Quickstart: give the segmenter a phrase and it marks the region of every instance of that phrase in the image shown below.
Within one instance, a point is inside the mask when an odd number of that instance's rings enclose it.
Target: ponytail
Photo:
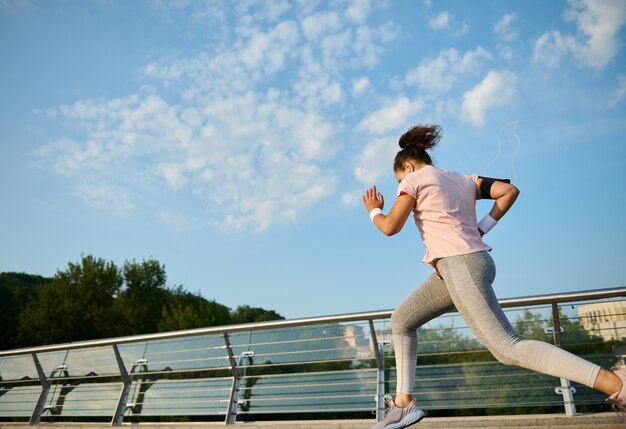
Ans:
[[[394,171],[399,171],[403,169],[404,162],[411,160],[423,162],[428,165],[432,165],[432,160],[426,150],[431,149],[438,143],[441,137],[441,126],[432,124],[434,125],[420,125],[412,127],[399,138],[399,145],[401,149],[397,154],[394,161]]]

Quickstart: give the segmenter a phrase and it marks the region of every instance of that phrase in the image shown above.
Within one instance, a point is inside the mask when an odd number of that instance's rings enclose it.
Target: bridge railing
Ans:
[[[299,415],[319,416],[364,415],[375,412],[380,419],[384,411],[382,394],[395,391],[396,379],[389,310],[214,327],[19,349],[0,352],[0,420],[28,420],[32,425],[47,421],[110,420],[112,425],[121,425],[124,421],[177,420],[188,418],[211,420],[223,419],[226,424],[253,418],[295,418]],[[586,387],[522,369],[500,365],[474,336],[457,313],[451,312],[432,321],[420,329],[420,352],[416,374],[415,395],[420,407],[431,410],[482,408],[497,409],[529,408],[534,410],[564,408],[567,415],[574,415],[577,408],[603,404],[604,396]],[[623,363],[623,339],[626,335],[626,287],[500,300],[515,328],[526,337],[552,342],[605,367]]]

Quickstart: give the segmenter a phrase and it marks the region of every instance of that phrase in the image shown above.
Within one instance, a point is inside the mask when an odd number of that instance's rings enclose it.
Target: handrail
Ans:
[[[52,345],[31,347],[4,351],[0,351],[0,358],[5,357],[48,352],[63,351],[86,348],[101,347],[139,342],[205,335],[213,335],[267,329],[271,329],[318,324],[363,321],[389,318],[394,310],[381,310],[375,311],[311,317],[295,319],[270,321],[183,330],[104,339],[90,340]],[[626,297],[626,287],[593,290],[502,299],[498,301],[503,308],[570,302],[620,297]]]

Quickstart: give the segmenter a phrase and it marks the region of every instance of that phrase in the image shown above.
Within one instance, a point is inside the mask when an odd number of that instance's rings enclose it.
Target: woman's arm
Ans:
[[[500,220],[508,211],[512,207],[520,192],[518,188],[511,184],[501,181],[494,181],[489,190],[489,198],[495,200],[492,208],[488,215],[496,222]],[[481,176],[476,183],[477,196],[481,197],[481,184],[484,179]],[[488,232],[479,229],[483,235],[486,232]]]
[[[494,220],[499,221],[513,205],[520,192],[518,188],[511,184],[499,181],[495,181],[491,187],[490,192],[490,198],[495,200],[494,205],[489,214]]]
[[[388,236],[397,234],[403,227],[415,205],[416,201],[413,197],[407,194],[401,194],[394,203],[391,209],[387,215],[381,214],[376,215],[372,220],[375,226],[383,233]],[[381,193],[377,193],[375,186],[367,190],[363,197],[363,202],[369,214],[375,208],[383,209],[384,205],[384,199]]]

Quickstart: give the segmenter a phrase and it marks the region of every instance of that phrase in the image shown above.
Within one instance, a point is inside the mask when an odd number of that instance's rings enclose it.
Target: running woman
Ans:
[[[401,150],[395,156],[394,173],[399,183],[396,200],[387,214],[383,214],[384,199],[374,186],[364,193],[363,202],[375,226],[384,234],[390,236],[399,232],[412,212],[426,250],[423,262],[433,267],[434,273],[395,309],[391,317],[391,322],[397,374],[396,399],[387,398],[389,408],[384,419],[371,428],[401,429],[418,422],[424,417],[423,411],[418,408],[413,397],[418,342],[416,330],[429,321],[456,308],[475,335],[501,363],[526,368],[556,377],[568,379],[585,385],[609,395],[608,401],[621,411],[626,410],[626,368],[607,370],[548,343],[524,339],[517,335],[500,307],[492,287],[496,272],[494,263],[488,252],[492,249],[481,240],[502,218],[512,206],[519,194],[519,190],[507,180],[465,175],[433,166],[427,150],[431,149],[440,141],[441,129],[439,125],[420,125],[410,129],[398,139]],[[477,222],[475,205],[478,198],[495,200],[492,209],[481,221]]]

